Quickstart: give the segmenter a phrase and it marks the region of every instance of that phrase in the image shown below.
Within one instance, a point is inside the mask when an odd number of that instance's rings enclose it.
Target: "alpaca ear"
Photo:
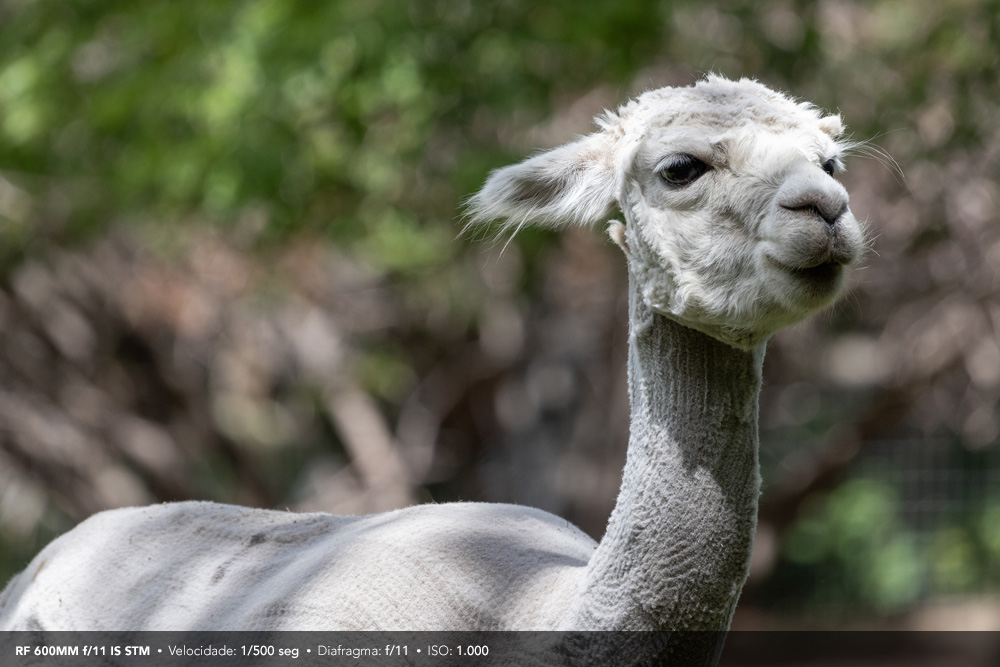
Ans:
[[[572,224],[593,225],[605,221],[615,210],[617,193],[615,169],[614,142],[606,132],[596,132],[567,145],[544,152],[518,164],[502,168],[492,172],[481,190],[469,200],[467,209],[469,218],[468,228],[500,219],[504,220],[504,229],[517,229],[526,224],[555,228]]]
[[[829,115],[820,119],[819,124],[819,128],[828,135],[835,139],[839,138],[844,132],[844,126],[840,115]]]

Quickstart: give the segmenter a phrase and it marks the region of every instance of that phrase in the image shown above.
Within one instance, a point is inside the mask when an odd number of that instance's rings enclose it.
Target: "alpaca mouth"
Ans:
[[[804,268],[795,268],[789,267],[789,272],[793,275],[801,279],[806,280],[812,283],[827,283],[836,280],[840,275],[842,269],[842,265],[833,261],[827,261],[812,267]]]
[[[798,267],[786,264],[768,255],[769,261],[784,272],[812,286],[819,286],[830,285],[838,280],[842,273],[843,265],[834,259],[828,258],[823,261],[810,266]]]

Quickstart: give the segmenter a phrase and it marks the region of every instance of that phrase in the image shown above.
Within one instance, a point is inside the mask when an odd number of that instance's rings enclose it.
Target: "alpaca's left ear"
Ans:
[[[819,128],[828,135],[835,139],[839,138],[844,132],[844,126],[840,115],[829,115],[820,119],[819,124]]]
[[[516,229],[526,223],[547,227],[560,227],[572,224],[591,225],[603,222],[612,214],[616,206],[615,144],[608,132],[600,131],[566,145],[544,152],[521,163],[496,170],[489,177],[481,190],[468,201],[469,227],[495,220],[505,220],[504,227]]]

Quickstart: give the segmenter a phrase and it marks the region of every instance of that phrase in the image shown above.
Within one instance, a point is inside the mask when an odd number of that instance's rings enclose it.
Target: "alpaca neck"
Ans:
[[[585,582],[565,624],[566,628],[624,630],[726,630],[747,574],[756,521],[759,487],[757,407],[764,347],[741,351],[651,311],[640,296],[635,278],[630,276],[629,390],[631,406],[630,436],[621,490],[605,534],[588,565]]]

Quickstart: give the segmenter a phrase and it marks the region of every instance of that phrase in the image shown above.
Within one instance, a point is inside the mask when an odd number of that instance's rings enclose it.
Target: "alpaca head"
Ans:
[[[740,348],[756,347],[778,329],[830,304],[842,289],[844,268],[858,260],[864,249],[864,233],[849,208],[846,190],[833,176],[841,166],[843,127],[839,116],[824,116],[810,104],[798,103],[751,80],[731,81],[712,76],[691,87],[652,90],[598,120],[600,131],[495,172],[469,203],[472,224],[503,218],[509,229],[532,223],[550,227],[571,224],[600,224],[620,208],[626,223],[612,222],[609,232],[627,256],[632,275],[646,304],[653,310]]]

